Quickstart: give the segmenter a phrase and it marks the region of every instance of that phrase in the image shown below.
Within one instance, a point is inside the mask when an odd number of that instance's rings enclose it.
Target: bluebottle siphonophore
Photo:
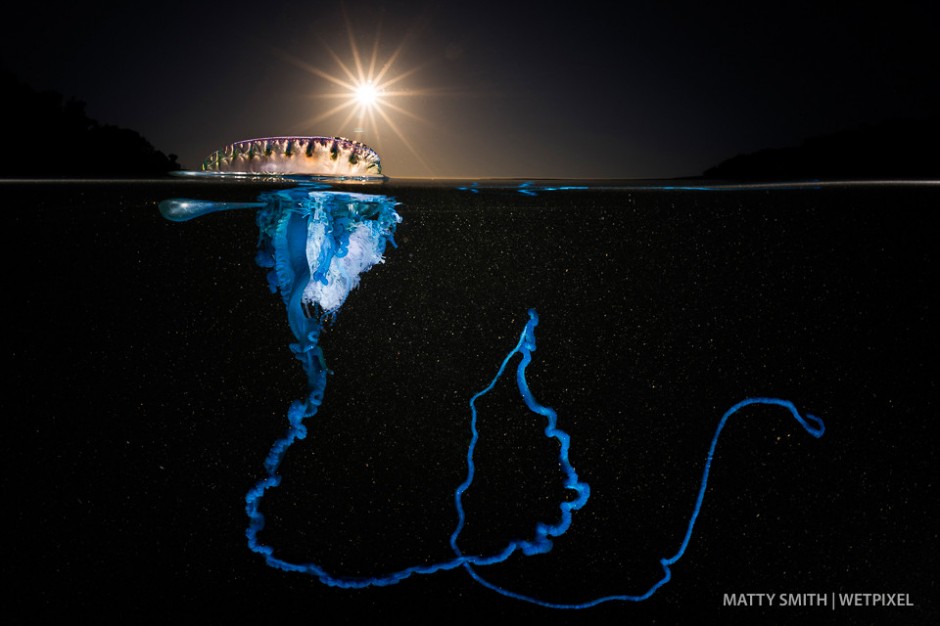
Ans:
[[[264,462],[265,475],[246,495],[248,546],[274,568],[313,575],[326,585],[347,588],[393,585],[413,575],[464,568],[475,581],[503,595],[551,608],[582,609],[613,601],[638,602],[648,599],[672,577],[671,567],[686,553],[701,509],[719,437],[731,417],[750,405],[768,405],[783,408],[813,437],[822,437],[825,425],[815,416],[800,413],[790,401],[767,397],[747,398],[727,410],[718,423],[707,455],[696,500],[683,538],[675,553],[660,560],[662,575],[642,593],[604,596],[573,604],[558,603],[520,594],[483,578],[481,568],[504,562],[517,552],[527,556],[551,551],[554,539],[562,536],[572,524],[573,514],[589,501],[590,489],[579,477],[569,458],[570,438],[559,426],[556,412],[536,399],[525,377],[536,347],[535,331],[540,318],[532,309],[518,340],[501,363],[491,381],[469,399],[469,439],[466,458],[467,478],[454,489],[456,525],[448,540],[453,556],[440,562],[418,564],[401,570],[362,577],[338,575],[315,563],[294,563],[279,557],[276,547],[263,543],[261,535],[266,523],[261,508],[265,494],[281,485],[280,464],[291,446],[308,435],[308,420],[316,415],[325,395],[328,373],[319,340],[327,321],[336,315],[364,273],[382,261],[387,245],[395,246],[394,233],[401,220],[393,198],[381,195],[329,191],[312,185],[261,194],[257,202],[222,203],[188,200],[167,200],[160,204],[165,218],[180,222],[210,212],[234,208],[256,208],[260,235],[257,262],[267,269],[270,289],[279,293],[286,306],[289,325],[296,340],[289,347],[303,367],[309,385],[305,399],[293,402],[287,412],[288,423],[285,434],[273,443]],[[570,498],[558,503],[556,519],[536,523],[528,538],[507,540],[501,549],[488,554],[466,554],[459,543],[465,522],[463,498],[477,474],[473,456],[479,439],[477,401],[495,387],[517,357],[515,383],[527,408],[545,419],[544,435],[559,442],[558,460]]]
[[[362,143],[340,137],[310,137],[285,136],[245,140],[232,143],[210,154],[202,164],[202,171],[229,174],[298,175],[356,177],[380,177],[382,173],[380,158],[376,152]]]

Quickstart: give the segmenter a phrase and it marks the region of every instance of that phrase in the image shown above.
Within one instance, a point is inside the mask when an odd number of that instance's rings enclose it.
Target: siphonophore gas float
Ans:
[[[240,141],[230,144],[208,156],[202,166],[202,171],[235,174],[299,175],[326,176],[350,178],[373,177],[381,176],[381,162],[375,151],[359,142],[339,137],[273,137]]]
[[[264,462],[264,475],[246,495],[248,546],[271,567],[311,575],[330,586],[354,588],[395,584],[413,575],[462,568],[477,582],[505,596],[552,608],[581,609],[612,601],[639,602],[647,599],[672,578],[671,566],[682,558],[691,540],[705,494],[714,454],[721,434],[730,418],[749,405],[770,405],[785,409],[812,437],[821,437],[826,427],[818,417],[801,413],[790,401],[767,397],[748,398],[729,408],[719,420],[708,451],[697,497],[684,535],[675,554],[660,558],[662,576],[643,593],[605,596],[574,604],[564,604],[521,594],[491,582],[480,573],[483,568],[506,561],[513,554],[533,555],[550,551],[554,541],[569,529],[575,512],[587,504],[591,492],[569,461],[570,438],[559,426],[555,411],[537,400],[525,379],[536,345],[537,312],[530,309],[525,327],[489,382],[481,381],[481,390],[469,399],[466,479],[454,489],[456,525],[449,539],[452,557],[436,563],[421,563],[401,570],[360,577],[342,576],[314,563],[295,563],[279,557],[276,546],[264,544],[260,536],[266,524],[262,508],[265,494],[281,485],[279,466],[291,446],[308,435],[308,421],[315,416],[323,400],[329,376],[319,340],[327,322],[336,316],[363,274],[382,262],[388,245],[395,246],[394,233],[401,220],[393,198],[382,195],[329,190],[324,180],[367,180],[381,174],[379,157],[365,145],[339,138],[312,137],[283,137],[237,142],[209,156],[203,168],[212,175],[276,175],[303,182],[296,187],[261,194],[256,202],[222,203],[180,199],[166,200],[159,207],[168,220],[185,221],[217,210],[255,209],[260,234],[257,263],[268,270],[269,289],[280,294],[287,310],[288,323],[296,341],[289,346],[307,376],[307,396],[290,404],[285,434],[273,443]],[[475,478],[474,454],[478,439],[477,401],[493,389],[499,379],[514,367],[517,389],[529,410],[545,419],[544,435],[559,442],[558,462],[571,497],[558,503],[556,518],[536,524],[526,539],[507,539],[500,550],[487,554],[467,554],[461,549],[460,540],[465,521],[463,496]]]

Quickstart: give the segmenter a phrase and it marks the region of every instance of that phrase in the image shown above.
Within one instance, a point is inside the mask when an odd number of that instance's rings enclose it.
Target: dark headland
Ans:
[[[5,106],[5,128],[7,148],[0,152],[0,178],[44,178],[73,177],[77,178],[144,177],[158,176],[181,168],[175,154],[166,154],[156,149],[136,131],[97,122],[85,113],[85,103],[53,91],[37,91],[0,67],[0,96]]]
[[[936,149],[940,142],[940,118],[918,119],[894,119],[809,138],[797,146],[768,149],[746,154],[740,154],[706,170],[703,174],[703,178],[731,180],[803,180],[940,179],[940,158]]]

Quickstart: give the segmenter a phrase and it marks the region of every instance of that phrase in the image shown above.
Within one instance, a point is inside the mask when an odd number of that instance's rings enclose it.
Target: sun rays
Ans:
[[[380,53],[380,25],[376,31],[369,54],[364,55],[348,18],[344,15],[348,37],[349,57],[346,61],[325,42],[321,42],[332,65],[329,71],[282,51],[278,51],[283,58],[306,72],[327,82],[330,90],[309,95],[311,99],[320,103],[315,114],[299,123],[304,133],[314,135],[335,134],[362,141],[379,150],[382,146],[382,130],[388,128],[429,173],[433,170],[405,134],[397,118],[406,117],[430,126],[429,121],[405,108],[403,101],[409,98],[439,95],[434,89],[406,87],[406,81],[424,66],[416,66],[402,70],[398,66],[411,34],[406,34],[394,50],[384,60]]]

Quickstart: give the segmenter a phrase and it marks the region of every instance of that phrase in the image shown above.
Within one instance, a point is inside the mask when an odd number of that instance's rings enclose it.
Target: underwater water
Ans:
[[[746,397],[779,397],[826,421],[826,436],[811,438],[784,409],[750,406],[729,421],[716,452],[695,533],[668,583],[642,603],[615,602],[572,614],[534,606],[484,589],[459,569],[411,577],[396,585],[353,590],[328,587],[308,576],[272,569],[246,547],[245,493],[265,475],[264,459],[287,425],[287,407],[307,393],[307,378],[288,348],[293,338],[281,299],[272,295],[255,260],[258,236],[254,210],[227,211],[182,224],[164,221],[156,207],[169,197],[244,204],[288,184],[169,179],[133,182],[19,182],[0,185],[8,204],[7,275],[13,321],[7,326],[13,372],[5,395],[4,480],[14,532],[3,551],[15,579],[10,604],[42,613],[57,610],[178,615],[200,608],[270,617],[481,615],[571,622],[674,621],[688,616],[789,622],[821,614],[846,624],[883,618],[923,624],[936,618],[936,537],[928,510],[936,502],[935,381],[936,332],[928,302],[937,285],[929,212],[940,198],[937,185],[887,184],[695,188],[676,183],[396,181],[333,188],[394,198],[401,221],[383,262],[368,270],[319,339],[330,372],[323,404],[279,468],[283,483],[264,498],[265,539],[287,559],[320,564],[345,577],[368,577],[453,557],[454,491],[466,478],[471,397],[489,383],[536,308],[538,344],[525,374],[531,389],[571,438],[570,459],[591,495],[550,551],[484,569],[489,582],[555,603],[579,603],[607,595],[642,594],[662,576],[660,559],[677,553],[686,531],[715,429],[725,411]],[[463,553],[491,553],[557,512],[568,497],[557,450],[509,377],[480,400],[475,480],[462,498],[467,517],[459,539]],[[726,606],[725,594],[903,593],[914,607]]]

